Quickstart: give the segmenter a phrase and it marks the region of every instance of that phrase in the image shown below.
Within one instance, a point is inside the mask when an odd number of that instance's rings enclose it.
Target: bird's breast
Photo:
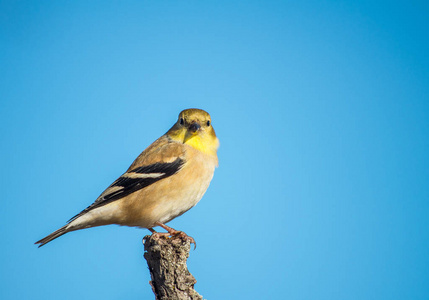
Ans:
[[[194,149],[187,149],[186,161],[182,168],[174,175],[161,180],[145,188],[141,191],[133,194],[128,201],[122,203],[122,209],[125,213],[126,218],[122,221],[122,225],[135,226],[150,228],[154,226],[155,222],[166,223],[185,212],[194,206],[200,201],[207,189],[213,177],[215,168],[217,164],[217,159],[210,157]]]

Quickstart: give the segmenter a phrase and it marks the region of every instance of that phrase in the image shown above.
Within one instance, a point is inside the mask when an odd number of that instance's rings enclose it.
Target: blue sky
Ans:
[[[125,1],[1,1],[0,6],[0,136],[2,207],[0,211],[1,239],[0,299],[153,299],[141,240],[149,230],[108,226],[70,233],[39,249],[32,243],[58,228],[89,204],[130,165],[138,154],[173,125],[180,110],[193,107],[208,110],[221,143],[218,168],[208,192],[195,208],[168,224],[193,236],[199,244],[187,263],[197,281],[196,290],[209,299],[427,299],[429,295],[429,7],[426,1]]]

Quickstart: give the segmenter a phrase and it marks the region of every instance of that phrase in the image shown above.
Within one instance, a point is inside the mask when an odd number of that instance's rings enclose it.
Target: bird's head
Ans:
[[[211,155],[216,155],[217,150],[219,143],[213,128],[210,115],[206,111],[199,109],[186,109],[179,114],[177,122],[174,125],[167,133],[170,138],[174,140],[188,145],[204,153]]]

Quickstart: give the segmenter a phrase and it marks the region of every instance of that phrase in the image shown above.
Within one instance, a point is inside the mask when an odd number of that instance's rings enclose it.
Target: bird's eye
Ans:
[[[180,124],[183,125],[184,123],[184,119],[182,118],[180,118]]]
[[[208,120],[206,124],[208,125],[206,126],[210,126],[210,120]]]

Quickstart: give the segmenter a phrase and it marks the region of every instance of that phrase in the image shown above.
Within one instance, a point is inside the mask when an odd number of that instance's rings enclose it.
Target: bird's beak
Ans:
[[[201,127],[201,125],[197,122],[193,122],[189,127],[189,132],[193,134],[195,134]]]
[[[184,143],[185,143],[189,140],[197,135],[197,133],[201,127],[201,125],[196,121],[189,126],[184,138]]]

